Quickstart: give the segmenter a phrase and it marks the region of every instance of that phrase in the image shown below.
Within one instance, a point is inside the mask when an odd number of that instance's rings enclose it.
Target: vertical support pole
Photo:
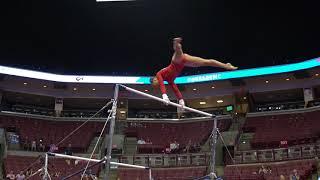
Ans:
[[[212,139],[211,154],[211,175],[212,177],[216,177],[215,170],[215,161],[216,151],[217,135],[217,130],[218,132],[217,125],[217,119],[218,118],[214,117],[214,125],[212,135]]]
[[[152,172],[150,167],[149,172],[149,180],[153,180],[152,176]]]
[[[106,164],[106,172],[104,180],[108,180],[109,179],[110,169],[111,156],[112,148],[112,140],[114,132],[115,122],[117,110],[117,104],[119,89],[119,85],[117,84],[115,85],[114,96],[114,100],[112,108],[112,113],[110,125],[109,130],[109,135],[106,134],[106,139],[108,139],[107,144]]]
[[[43,179],[43,180],[47,180],[48,178],[48,155],[46,152],[45,156],[45,160],[44,164],[45,162],[44,167],[44,171],[43,174],[44,172]]]

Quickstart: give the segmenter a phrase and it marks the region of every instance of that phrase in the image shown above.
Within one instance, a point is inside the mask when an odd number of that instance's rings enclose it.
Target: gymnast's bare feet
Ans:
[[[227,63],[226,65],[226,69],[229,70],[235,70],[239,68],[235,66],[234,66],[230,63]]]

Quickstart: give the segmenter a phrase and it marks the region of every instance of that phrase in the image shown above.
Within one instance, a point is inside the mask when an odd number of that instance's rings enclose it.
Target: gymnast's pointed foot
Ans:
[[[235,66],[234,66],[230,63],[227,63],[226,65],[226,69],[229,70],[235,70],[239,68]]]

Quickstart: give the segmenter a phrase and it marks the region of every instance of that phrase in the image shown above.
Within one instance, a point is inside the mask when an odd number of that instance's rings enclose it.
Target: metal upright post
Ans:
[[[45,154],[45,160],[44,164],[45,162],[43,170],[44,175],[43,176],[43,180],[47,180],[48,178],[48,154]]]
[[[150,167],[149,172],[149,180],[153,180],[152,175],[152,171]]]
[[[106,139],[108,139],[107,144],[106,164],[106,171],[104,180],[108,180],[109,179],[110,169],[111,156],[112,150],[112,138],[113,138],[115,122],[117,110],[117,103],[119,90],[119,86],[117,83],[115,86],[114,95],[114,99],[112,109],[112,113],[110,125],[109,130],[109,135],[106,134]]]
[[[211,160],[212,160],[211,165],[211,176],[212,178],[216,177],[215,170],[215,161],[216,151],[217,135],[217,130],[218,132],[217,125],[217,119],[218,118],[214,117],[214,125],[212,135],[212,139],[211,154],[212,152],[211,157],[212,155]]]

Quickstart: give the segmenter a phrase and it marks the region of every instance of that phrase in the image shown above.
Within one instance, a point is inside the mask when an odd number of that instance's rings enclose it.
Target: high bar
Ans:
[[[182,105],[169,101],[171,102],[168,102],[158,97],[142,92],[128,87],[123,85],[119,85],[129,91],[143,96],[148,97],[150,98],[164,103],[167,104],[180,108],[185,109],[189,111],[193,112],[206,116],[211,117],[215,117],[215,115],[205,112],[192,108],[186,106],[182,106]]]
[[[80,160],[86,161],[97,162],[101,162],[101,160],[95,159],[91,159],[82,157],[66,155],[65,154],[51,153],[46,153],[50,156],[55,156],[64,158]],[[116,165],[118,166],[129,167],[143,169],[149,169],[151,168],[143,166],[127,164],[115,162],[110,162],[111,165]]]

